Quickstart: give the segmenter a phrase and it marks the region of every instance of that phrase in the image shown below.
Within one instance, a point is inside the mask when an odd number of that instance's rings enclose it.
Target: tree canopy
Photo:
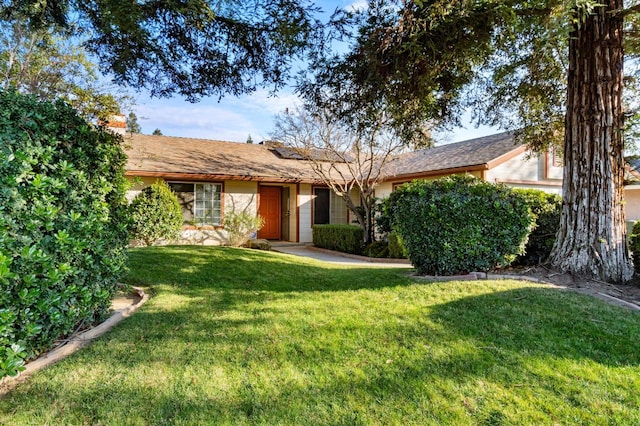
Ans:
[[[565,107],[568,60],[568,41],[572,25],[581,22],[599,3],[595,1],[565,2],[554,0],[523,2],[508,0],[486,0],[470,2],[441,0],[421,1],[397,0],[371,0],[368,7],[355,12],[342,12],[343,19],[334,21],[347,25],[351,32],[342,28],[352,42],[346,54],[331,52],[316,56],[298,88],[308,104],[331,108],[341,115],[365,123],[379,114],[376,110],[383,108],[392,116],[397,133],[409,143],[415,142],[416,137],[429,136],[425,129],[448,129],[458,126],[463,112],[471,108],[475,122],[512,130],[535,150],[544,150],[552,143],[561,146]],[[635,8],[630,6],[625,13],[627,34],[635,34],[636,21]],[[628,37],[626,43],[628,52],[633,52],[638,42],[635,37]],[[631,87],[632,78],[628,74],[626,84]]]
[[[4,17],[26,19],[33,27],[46,28],[52,24],[67,29],[74,20],[88,33],[86,47],[99,58],[101,65],[112,74],[117,82],[149,90],[152,95],[159,96],[181,95],[192,101],[205,96],[230,94],[237,95],[248,93],[261,86],[278,89],[286,82],[294,59],[315,42],[318,23],[313,16],[317,8],[310,1],[278,0],[211,1],[201,0],[140,2],[117,0],[2,0],[0,11]]]
[[[118,90],[103,83],[98,74],[96,67],[77,40],[63,33],[47,28],[32,28],[26,20],[14,20],[12,21],[0,21],[0,86],[5,89],[11,88],[23,93],[33,94],[44,100],[64,99],[68,103],[82,116],[87,119],[105,118],[114,113],[118,113],[123,103],[128,102],[128,98]]]
[[[328,109],[360,126],[367,126],[383,109],[390,116],[397,135],[410,144],[421,138],[426,124],[436,128],[456,125],[463,110],[470,106],[474,108],[476,121],[515,131],[518,141],[528,143],[533,150],[544,152],[552,144],[563,148],[565,163],[562,222],[551,263],[560,269],[609,281],[627,281],[632,273],[626,247],[623,202],[623,147],[624,117],[634,112],[623,107],[623,41],[628,53],[635,54],[639,43],[637,35],[639,4],[631,1],[625,9],[621,0],[596,1],[592,0],[537,0],[525,2],[506,0],[453,1],[449,0],[370,0],[367,8],[354,13],[345,12],[343,21],[355,29],[348,52],[317,55],[311,65],[310,77],[301,82],[299,90],[312,108]],[[632,88],[632,75],[627,73],[626,84]]]
[[[126,118],[126,132],[133,133],[141,133],[142,130],[140,124],[138,123],[138,119],[137,115],[133,112],[130,112]]]

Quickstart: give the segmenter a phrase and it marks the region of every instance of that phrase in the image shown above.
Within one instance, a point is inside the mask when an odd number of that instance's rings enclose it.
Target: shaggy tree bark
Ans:
[[[623,29],[622,0],[605,0],[603,6],[598,7],[573,31],[569,46],[569,61],[566,120],[565,124],[563,194],[563,209],[560,228],[552,254],[552,265],[558,269],[611,282],[626,282],[633,276],[633,269],[626,244],[626,229],[623,205],[623,181],[624,177],[623,134],[624,121],[622,103],[623,73]]]

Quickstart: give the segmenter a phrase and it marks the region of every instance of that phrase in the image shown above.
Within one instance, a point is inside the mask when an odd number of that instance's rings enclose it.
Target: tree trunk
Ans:
[[[633,269],[626,244],[626,227],[623,207],[624,173],[623,142],[622,74],[623,66],[623,20],[621,14],[613,12],[622,10],[622,0],[604,0],[604,6],[596,8],[572,33],[569,45],[569,60],[567,106],[565,125],[563,190],[563,207],[560,227],[552,253],[552,265],[561,270],[609,282],[626,282],[633,276]]]

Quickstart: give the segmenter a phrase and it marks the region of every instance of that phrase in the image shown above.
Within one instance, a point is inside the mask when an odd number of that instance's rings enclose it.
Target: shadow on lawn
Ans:
[[[104,423],[105,418],[126,423],[236,424],[240,423],[329,424],[420,423],[427,413],[433,424],[489,422],[509,411],[505,406],[520,398],[534,401],[548,397],[571,407],[571,398],[562,391],[583,378],[591,360],[605,367],[639,366],[640,316],[581,296],[543,287],[527,287],[460,298],[408,312],[401,322],[389,317],[391,306],[380,305],[372,321],[348,324],[325,315],[325,324],[316,324],[309,314],[312,309],[331,310],[331,296],[306,304],[304,295],[265,292],[237,291],[235,283],[231,289],[219,291],[217,287],[179,291],[183,303],[174,310],[155,310],[151,302],[104,339],[73,357],[80,368],[91,365],[107,377],[77,387],[67,381],[54,387],[40,382],[38,392],[16,389],[16,403],[3,402],[5,410],[31,410],[33,399],[59,408],[61,419],[79,419],[87,423]],[[613,389],[626,383],[624,373],[611,369],[590,372],[584,386],[600,386],[598,382],[610,382]],[[571,410],[559,406],[543,414],[545,423],[571,423]],[[175,370],[169,378],[152,386],[154,367],[162,364],[162,371]],[[557,360],[568,361],[569,370],[548,371],[543,367]],[[596,404],[579,408],[607,420],[607,412]],[[275,302],[291,298],[292,308],[287,311]],[[112,380],[107,372],[116,372],[126,380]],[[476,397],[476,407],[468,408],[465,401]],[[496,387],[509,394],[495,394]]]
[[[637,343],[640,339],[640,315],[621,308],[610,306],[589,296],[543,287],[528,287],[462,298],[435,307],[431,317],[452,333],[476,341],[479,350],[516,355],[549,356],[560,359],[589,359],[601,364],[611,366],[640,365],[640,353],[637,349]]]

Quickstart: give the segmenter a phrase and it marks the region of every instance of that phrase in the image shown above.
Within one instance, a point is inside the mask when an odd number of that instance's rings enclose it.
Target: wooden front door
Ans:
[[[259,206],[258,211],[259,215],[263,217],[265,222],[263,228],[258,233],[258,238],[265,239],[273,239],[278,240],[281,236],[281,188],[279,187],[261,186],[259,192]]]

